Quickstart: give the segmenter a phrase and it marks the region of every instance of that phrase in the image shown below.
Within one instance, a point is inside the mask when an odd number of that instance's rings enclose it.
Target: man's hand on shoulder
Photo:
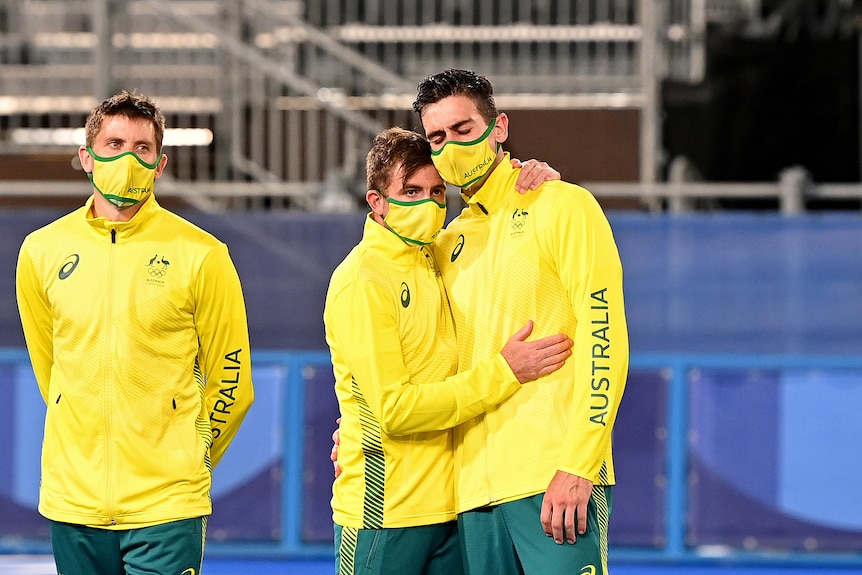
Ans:
[[[543,183],[548,181],[561,179],[561,174],[545,162],[533,159],[522,162],[516,158],[511,158],[510,160],[513,167],[521,169],[515,184],[516,191],[523,194],[536,189]]]

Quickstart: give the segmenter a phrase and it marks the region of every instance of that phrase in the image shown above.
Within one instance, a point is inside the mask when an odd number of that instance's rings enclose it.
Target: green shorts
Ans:
[[[578,535],[575,544],[556,544],[552,538],[546,535],[540,522],[540,515],[544,493],[490,507],[485,507],[460,514],[458,520],[465,567],[468,575],[483,575],[492,573],[496,575],[605,575],[607,571],[607,532],[612,499],[612,488],[596,485],[593,490],[588,507],[587,530],[584,535]]]
[[[463,575],[463,566],[458,538],[458,524],[454,521],[441,524],[401,528],[373,529],[361,529],[335,526],[335,571],[337,575]]]
[[[207,517],[191,518],[143,528],[122,530],[110,530],[50,521],[51,540],[57,572],[66,575],[200,575],[206,531]]]

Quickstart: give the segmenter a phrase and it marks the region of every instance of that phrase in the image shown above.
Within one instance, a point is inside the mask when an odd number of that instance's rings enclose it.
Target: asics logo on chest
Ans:
[[[450,262],[454,262],[460,255],[465,243],[465,238],[462,233],[458,238],[455,246],[451,254],[450,258]]]
[[[59,270],[58,277],[60,280],[64,280],[68,278],[76,268],[80,260],[80,256],[77,254],[72,254],[66,258],[65,262]]]
[[[406,282],[401,282],[401,291],[400,298],[401,304],[403,308],[407,308],[410,304],[411,297],[409,288]]]

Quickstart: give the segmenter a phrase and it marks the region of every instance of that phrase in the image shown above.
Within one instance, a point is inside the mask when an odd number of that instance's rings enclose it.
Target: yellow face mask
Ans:
[[[441,204],[431,198],[410,202],[401,201],[386,197],[385,199],[389,204],[389,212],[383,219],[386,227],[405,242],[416,245],[427,245],[433,242],[445,223],[446,211],[446,203]]]
[[[87,150],[94,161],[93,172],[88,175],[96,190],[109,202],[120,209],[127,208],[145,201],[153,191],[156,169],[161,160],[162,154],[152,165],[146,162],[133,152],[128,152],[112,157],[99,157],[88,145]]]
[[[440,175],[445,181],[460,188],[467,188],[484,176],[493,168],[497,153],[490,145],[489,137],[496,124],[496,118],[478,139],[466,142],[447,141],[438,151],[432,151],[432,160]]]

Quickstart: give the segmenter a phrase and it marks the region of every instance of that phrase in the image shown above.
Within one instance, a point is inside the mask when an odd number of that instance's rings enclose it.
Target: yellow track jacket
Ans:
[[[530,320],[535,320],[533,339],[564,332],[574,340],[573,355],[560,370],[533,383],[489,411],[458,427],[455,433],[457,512],[530,496],[545,491],[557,469],[606,485],[615,483],[610,437],[626,381],[628,362],[628,338],[624,310],[621,263],[609,224],[593,196],[583,188],[560,181],[546,182],[539,191],[521,195],[513,190],[517,174],[506,155],[480,190],[469,200],[466,208],[438,237],[436,253],[455,319],[460,370],[470,369],[476,361],[501,348],[510,334]]]
[[[224,243],[163,208],[151,197],[129,222],[113,222],[91,216],[92,196],[85,206],[28,235],[21,246],[17,270],[17,298],[26,341],[39,388],[47,405],[43,449],[39,512],[55,521],[106,528],[128,529],[210,514],[211,469],[221,458],[253,400],[247,321],[239,279]]]
[[[451,433],[448,429],[495,405],[522,388],[498,349],[488,352],[472,371],[454,375],[457,366],[455,334],[448,302],[434,261],[429,251],[408,245],[369,216],[365,223],[363,239],[333,272],[327,295],[324,317],[336,382],[335,389],[341,411],[339,463],[343,471],[334,483],[332,503],[334,522],[344,527],[375,529],[436,524],[455,519],[453,474],[454,468]]]

